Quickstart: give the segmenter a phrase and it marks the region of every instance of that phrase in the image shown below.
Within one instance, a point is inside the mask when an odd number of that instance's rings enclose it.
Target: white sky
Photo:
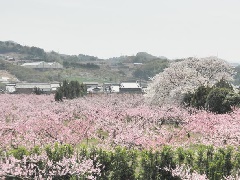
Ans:
[[[12,40],[23,45],[36,46],[49,51],[53,50],[60,53],[71,54],[86,54],[105,58],[114,57],[122,55],[132,55],[138,52],[147,52],[153,55],[160,56],[165,56],[170,59],[187,57],[192,56],[202,57],[211,56],[217,56],[231,62],[240,62],[240,0],[0,0],[0,41]]]

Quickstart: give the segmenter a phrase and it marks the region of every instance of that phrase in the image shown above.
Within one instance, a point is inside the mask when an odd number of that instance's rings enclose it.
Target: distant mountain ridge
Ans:
[[[150,61],[158,59],[164,60],[168,59],[166,57],[162,56],[159,57],[155,56],[152,55],[147,53],[148,52],[139,52],[134,56],[135,55],[129,56],[125,56],[115,57],[107,59],[107,61],[114,63],[148,63]]]
[[[5,70],[11,74],[16,76],[20,81],[35,82],[40,82],[61,81],[65,79],[84,81],[115,82],[144,79],[147,80],[152,76],[162,71],[168,64],[167,58],[154,56],[145,52],[140,52],[132,56],[123,56],[107,59],[101,59],[97,57],[82,54],[76,55],[71,55],[61,54],[53,51],[47,52],[43,49],[36,47],[24,46],[12,41],[0,41],[0,69]],[[27,69],[21,66],[23,63],[30,62],[38,62],[36,61],[54,62],[58,62],[62,64],[64,68],[62,70],[48,71],[47,70],[41,71],[34,69]]]
[[[33,47],[18,44],[17,42],[11,41],[0,41],[0,54],[11,54],[16,56],[16,58],[29,60],[38,61],[42,60],[50,62],[51,61],[56,61],[60,62],[67,61],[71,61],[75,62],[82,61],[101,61],[105,60],[108,61],[112,61],[126,63],[145,63],[152,60],[157,59],[167,59],[166,57],[162,56],[159,57],[151,55],[146,52],[139,52],[135,55],[131,56],[125,56],[115,57],[107,59],[101,59],[97,57],[94,56],[81,54],[77,55],[71,55],[61,54],[53,51],[49,52],[44,51],[44,49],[38,47],[32,46]]]
[[[56,52],[53,51],[49,52],[45,52],[44,49],[40,49],[42,48],[31,46],[33,47],[28,46],[24,46],[17,43],[13,41],[0,41],[0,54],[9,54],[13,56],[17,56],[15,58],[26,60],[41,61],[39,60],[48,61],[59,61],[61,62],[66,60],[67,61],[95,61],[99,59],[96,57],[82,54],[76,55],[71,56],[71,55],[60,54]]]
[[[53,51],[47,52],[43,49],[36,47],[24,46],[12,41],[0,41],[0,70],[5,70],[14,75],[21,81],[38,82],[60,81],[66,79],[73,80],[71,79],[82,81],[92,81],[107,82],[105,81],[115,82],[131,80],[144,80],[148,81],[150,77],[152,77],[161,72],[167,67],[169,66],[170,62],[179,61],[184,59],[180,59],[170,60],[163,56],[155,56],[145,52],[138,52],[136,55],[115,57],[107,59],[101,59],[97,57],[83,54],[75,55],[71,55],[61,54]],[[25,62],[33,62],[35,61],[58,62],[65,66],[62,70],[47,72],[48,71],[43,72],[32,69],[24,69],[20,65]],[[236,63],[231,63],[237,72],[236,79],[240,79],[240,66]]]

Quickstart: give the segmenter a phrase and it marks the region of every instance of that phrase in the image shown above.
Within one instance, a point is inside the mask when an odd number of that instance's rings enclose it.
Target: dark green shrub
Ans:
[[[227,81],[223,79],[222,79],[216,83],[213,87],[216,88],[223,88],[228,89],[232,91],[233,91],[233,88],[231,84]]]
[[[161,171],[165,171],[161,165],[161,157],[160,152],[156,151],[154,154],[151,149],[150,151],[143,151],[141,154],[141,166],[140,179],[147,179],[151,180],[160,179],[161,177]]]
[[[34,87],[33,93],[37,95],[39,95],[43,94],[43,90],[42,90],[38,87]]]
[[[225,98],[225,102],[223,103],[228,104],[230,105],[228,106],[236,107],[234,106],[239,106],[240,104],[240,94],[235,94],[237,93],[230,92]]]
[[[13,149],[9,151],[9,154],[13,155],[15,158],[20,160],[23,159],[24,156],[29,155],[29,154],[28,150],[24,147],[19,147],[14,149]]]
[[[194,94],[194,93],[189,92],[185,94],[184,94],[181,104],[186,107],[188,107],[192,106],[192,101]]]
[[[223,79],[222,79],[218,82],[212,87],[199,86],[193,93],[189,92],[184,95],[182,102],[183,105],[187,107],[194,107],[198,109],[206,109],[213,112],[218,113],[226,113],[231,111],[233,106],[238,106],[240,103],[240,95],[233,92],[233,88],[231,84]]]
[[[206,146],[200,145],[197,150],[197,152],[195,167],[196,168],[193,168],[198,170],[200,174],[203,174],[205,169],[205,164],[206,166],[204,158],[206,149]]]
[[[48,158],[54,162],[57,162],[63,159],[63,157],[70,158],[73,154],[73,148],[72,146],[67,144],[63,145],[59,144],[60,143],[55,143],[54,147],[49,146],[51,145],[46,146],[45,150],[47,154]]]
[[[240,146],[239,146],[234,155],[233,161],[234,169],[235,173],[239,171],[240,167]]]
[[[55,93],[55,97],[54,95],[55,101],[63,101],[63,95],[61,90],[57,90]]]
[[[191,104],[192,106],[197,108],[198,109],[204,108],[205,106],[207,97],[212,88],[203,86],[200,86],[200,88],[199,86],[193,95],[191,102]]]
[[[205,106],[207,110],[220,114],[226,113],[231,111],[231,106],[225,99],[227,96],[231,91],[229,89],[223,88],[213,88],[210,92],[207,97],[206,104]]]
[[[189,92],[184,95],[182,103],[184,106],[189,107],[189,106],[194,107],[198,109],[203,109],[205,106],[207,97],[212,88],[203,86],[199,86],[193,93]]]
[[[182,147],[178,147],[180,148],[177,148],[176,152],[177,156],[177,161],[178,165],[180,165],[184,163],[185,157],[185,152],[183,148]]]
[[[81,84],[77,81],[72,81],[68,82],[67,80],[64,80],[62,84],[57,90],[55,93],[55,101],[62,101],[63,97],[65,97],[67,99],[73,99],[79,97],[81,97],[87,94],[87,89],[85,85]]]
[[[192,167],[193,167],[194,159],[194,151],[190,149],[186,150],[185,151],[185,165]]]
[[[111,178],[114,179],[118,180],[125,179],[135,179],[135,169],[136,155],[133,155],[135,154],[131,152],[126,150],[125,148],[120,148],[120,147],[115,149],[115,153],[113,155],[112,165],[113,171]]]
[[[209,171],[208,178],[210,179],[214,179],[212,180],[218,179],[222,179],[230,175],[233,168],[233,163],[231,159],[232,159],[232,148],[228,147],[229,148],[223,149],[221,148],[216,151],[213,155],[211,162],[209,162],[209,166],[208,173]]]
[[[164,179],[169,180],[176,179],[180,179],[177,177],[173,177],[171,172],[165,169],[165,168],[169,168],[172,169],[176,168],[175,157],[175,153],[170,146],[164,146],[161,152],[157,151],[156,152],[148,151],[143,151],[141,154],[141,164],[142,170],[140,174],[140,178],[138,179],[147,179],[151,180]]]

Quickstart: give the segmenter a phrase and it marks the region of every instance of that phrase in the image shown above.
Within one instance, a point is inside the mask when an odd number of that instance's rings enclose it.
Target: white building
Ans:
[[[8,83],[10,84],[6,84],[6,92],[9,93],[14,93],[16,90],[15,86],[16,88],[16,84],[14,83]]]
[[[64,66],[57,62],[50,62],[38,61],[40,62],[36,62],[26,63],[22,64],[21,66],[28,68],[39,69],[62,69],[63,67]]]
[[[60,84],[58,83],[9,83],[11,84],[6,84],[6,92],[11,93],[24,93],[26,94],[33,93],[35,88],[37,88],[44,93],[46,93],[48,94],[57,90],[58,87],[60,87]]]
[[[111,92],[119,93],[118,92],[120,91],[120,87],[119,84],[112,84],[111,87]]]
[[[57,83],[51,83],[51,91],[56,91],[59,86],[60,88],[60,83],[56,82]]]
[[[3,83],[8,83],[10,79],[9,77],[0,77],[0,82]]]
[[[142,88],[139,83],[135,82],[123,82],[120,84],[119,91],[121,93],[142,93]]]
[[[105,83],[104,82],[103,87],[104,92],[109,93],[111,92],[112,94],[112,92],[117,93],[119,92],[119,88],[120,84],[112,83]]]

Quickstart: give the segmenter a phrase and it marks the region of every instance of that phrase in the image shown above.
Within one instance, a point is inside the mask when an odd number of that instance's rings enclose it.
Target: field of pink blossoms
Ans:
[[[168,106],[162,107],[150,106],[145,103],[143,95],[121,95],[114,94],[89,96],[72,100],[64,100],[64,102],[55,102],[53,95],[10,95],[4,94],[0,96],[0,124],[0,149],[7,149],[13,147],[25,146],[30,148],[36,145],[40,145],[52,144],[56,142],[67,143],[74,145],[79,145],[83,143],[87,143],[107,149],[118,145],[137,148],[151,148],[156,149],[160,148],[164,145],[170,145],[175,147],[182,146],[186,147],[195,144],[211,144],[217,147],[222,147],[227,145],[238,146],[240,143],[240,109],[235,110],[229,114],[218,115],[207,112]]]

